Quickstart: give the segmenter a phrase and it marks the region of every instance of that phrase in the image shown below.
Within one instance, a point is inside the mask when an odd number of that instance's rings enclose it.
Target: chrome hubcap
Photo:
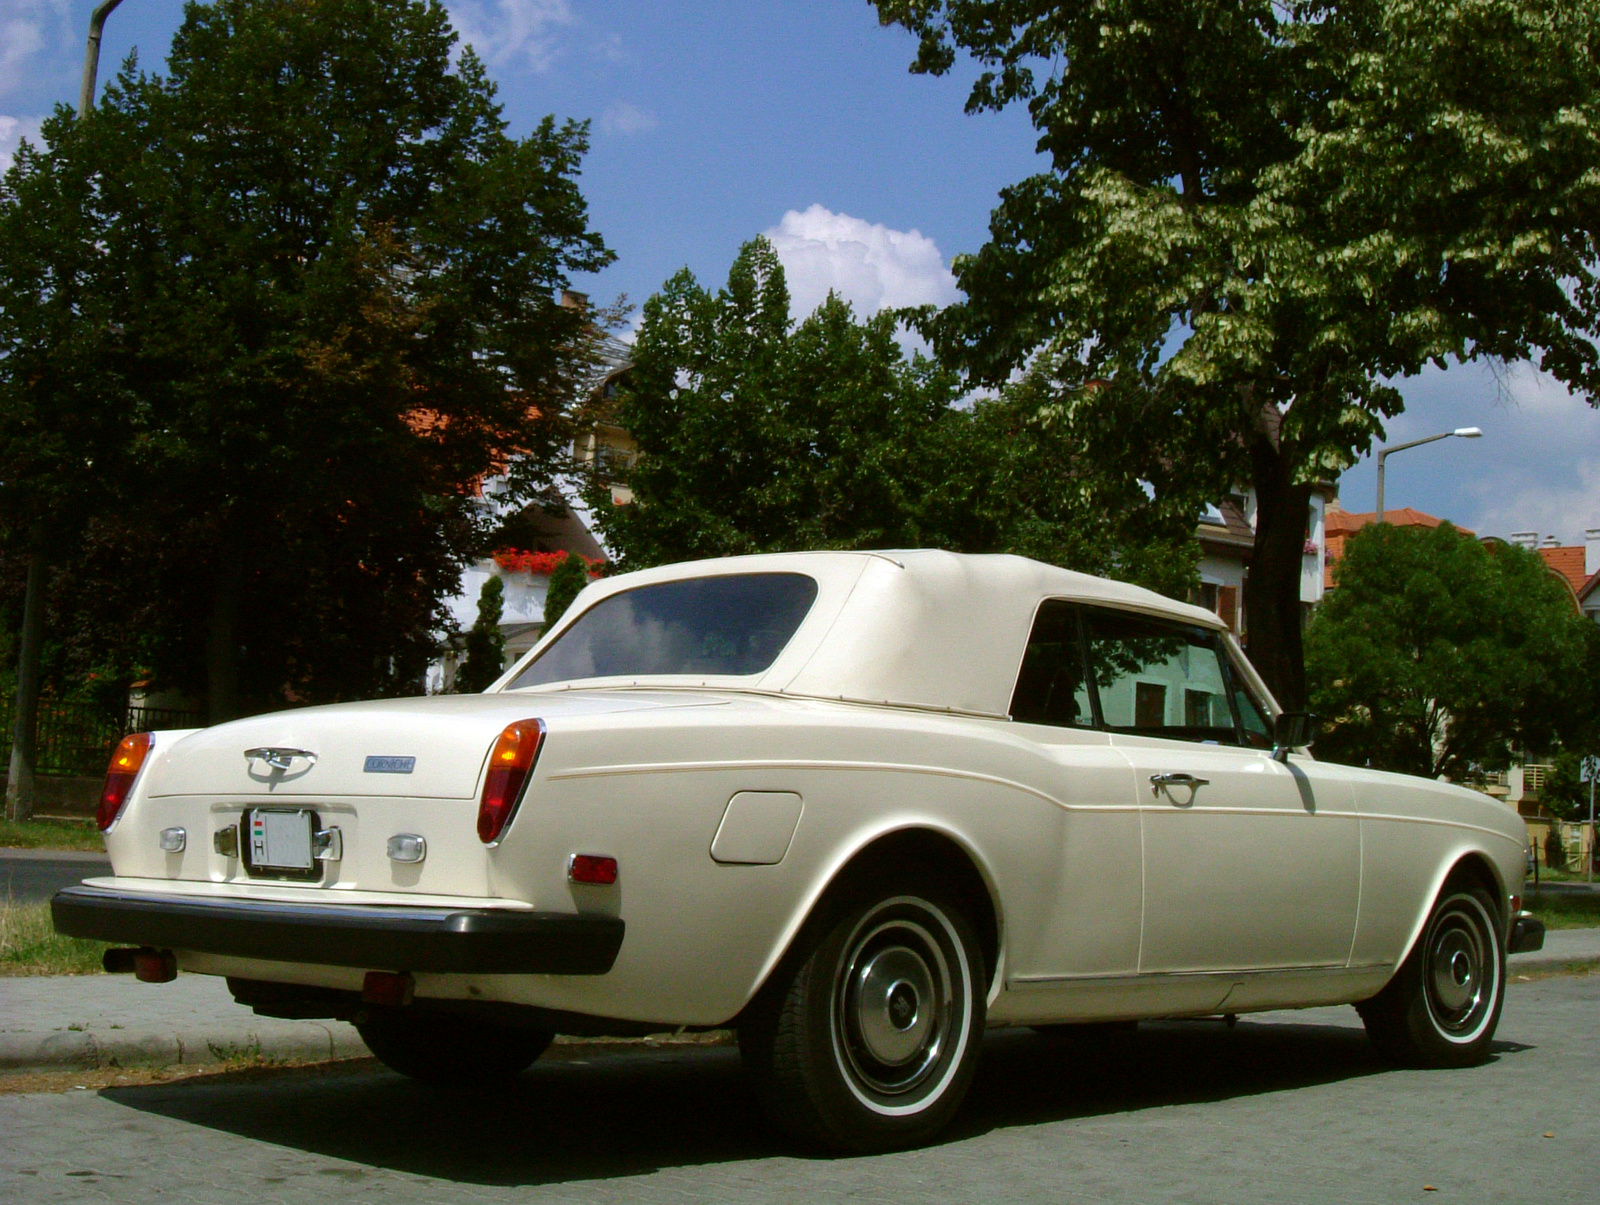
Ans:
[[[1455,1041],[1471,1040],[1482,1028],[1492,1010],[1499,988],[1499,959],[1493,919],[1475,897],[1463,894],[1446,899],[1432,919],[1426,938],[1424,985],[1430,1015],[1443,1035]]]
[[[843,1071],[871,1097],[905,1100],[925,1085],[932,1089],[935,1076],[966,1018],[950,944],[936,918],[925,915],[923,903],[891,901],[863,919],[847,943],[834,985],[834,1030]]]

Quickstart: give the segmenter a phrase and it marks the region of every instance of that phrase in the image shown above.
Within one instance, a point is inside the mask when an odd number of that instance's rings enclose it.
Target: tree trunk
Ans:
[[[238,621],[242,583],[238,568],[228,560],[225,550],[213,584],[212,605],[207,634],[207,701],[208,723],[217,724],[236,718],[239,713]]]
[[[5,817],[15,822],[31,819],[35,800],[36,741],[44,612],[44,583],[47,567],[41,541],[36,539],[29,555],[13,718],[12,741],[5,798]]]
[[[1248,627],[1248,656],[1284,710],[1301,710],[1305,705],[1306,692],[1301,617],[1300,588],[1311,486],[1292,484],[1291,469],[1273,442],[1265,433],[1255,436],[1251,450],[1257,511],[1253,552],[1245,589],[1246,620]]]

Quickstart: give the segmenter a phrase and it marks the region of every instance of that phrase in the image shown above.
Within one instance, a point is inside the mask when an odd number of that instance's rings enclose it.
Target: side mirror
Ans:
[[[1284,712],[1276,716],[1274,721],[1272,758],[1280,762],[1285,762],[1291,749],[1310,747],[1314,742],[1319,716],[1308,712]]]

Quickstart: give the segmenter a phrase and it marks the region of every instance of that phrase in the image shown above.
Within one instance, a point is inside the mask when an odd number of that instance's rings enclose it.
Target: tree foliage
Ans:
[[[544,606],[542,631],[549,631],[566,612],[577,596],[589,582],[589,566],[582,556],[568,552],[555,566],[550,574]]]
[[[1600,668],[1600,629],[1576,612],[1569,592],[1536,554],[1510,545],[1484,545],[1446,524],[1432,530],[1382,525],[1367,526],[1348,540],[1336,570],[1336,586],[1308,626],[1306,646],[1312,705],[1330,724],[1317,753],[1338,760],[1427,776],[1466,777],[1473,768],[1503,768],[1521,751],[1541,752],[1556,742],[1580,743],[1596,734],[1600,712],[1592,687]]]
[[[167,682],[205,694],[214,719],[292,699],[329,699],[402,691],[418,680],[463,565],[481,551],[485,521],[471,494],[476,479],[509,468],[515,493],[528,499],[549,490],[569,439],[568,401],[587,368],[589,330],[582,314],[556,303],[569,274],[609,262],[575,182],[586,129],[545,119],[523,140],[509,137],[491,84],[469,48],[452,63],[453,32],[435,0],[221,0],[188,6],[161,78],[126,67],[78,134],[61,114],[45,127],[46,151],[20,155],[0,200],[0,223],[25,223],[28,198],[59,174],[78,207],[78,228],[95,231],[88,263],[75,235],[27,254],[51,259],[42,283],[14,320],[42,327],[58,309],[74,316],[34,343],[63,367],[54,377],[6,360],[3,428],[27,418],[19,393],[37,390],[51,440],[40,473],[71,478],[64,400],[81,391],[96,414],[117,416],[116,451],[95,464],[120,473],[122,506],[99,511],[101,538],[123,551],[114,571],[162,601],[154,667]],[[31,269],[12,237],[0,249],[5,280]]]
[[[1096,450],[1135,445],[1157,496],[1254,484],[1260,515],[1247,593],[1252,657],[1287,705],[1303,697],[1298,587],[1309,489],[1365,453],[1403,403],[1392,381],[1432,363],[1487,357],[1528,359],[1594,400],[1600,291],[1594,235],[1600,215],[1600,58],[1600,3],[1579,0],[874,0],[883,20],[904,25],[920,38],[914,72],[945,73],[963,51],[980,64],[968,111],[1026,105],[1051,168],[1003,191],[985,248],[955,264],[967,301],[921,321],[936,350],[980,381],[999,381],[1030,363]]]
[[[636,502],[613,508],[603,482],[590,490],[590,500],[608,541],[628,568],[692,558],[773,551],[934,546],[963,551],[1016,551],[1051,561],[1181,589],[1193,574],[1192,513],[1155,507],[1132,477],[1115,481],[1077,455],[1070,419],[1039,415],[1031,379],[967,409],[957,408],[954,376],[919,355],[908,359],[896,340],[895,316],[885,312],[862,321],[835,295],[798,323],[792,321],[784,273],[770,244],[759,238],[743,246],[724,288],[713,293],[683,270],[646,302],[629,372],[622,378],[613,418],[637,439],[641,456],[627,478]]]
[[[495,681],[503,671],[505,641],[499,627],[503,613],[504,581],[497,575],[491,575],[481,587],[476,618],[465,639],[465,657],[456,674],[454,686],[457,693],[480,693]]]
[[[1539,794],[1539,803],[1542,809],[1563,819],[1574,820],[1588,820],[1591,799],[1591,784],[1584,776],[1585,755],[1576,749],[1563,748],[1555,751],[1550,760],[1550,766]],[[1594,748],[1594,739],[1599,733],[1593,733],[1589,747]]]

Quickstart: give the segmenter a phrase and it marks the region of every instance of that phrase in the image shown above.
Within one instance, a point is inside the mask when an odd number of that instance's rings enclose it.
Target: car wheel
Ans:
[[[373,1011],[355,1025],[363,1041],[379,1060],[399,1073],[429,1084],[458,1086],[510,1080],[533,1063],[549,1047],[554,1035],[542,1030],[506,1026],[450,1013],[408,1009],[391,1011]]]
[[[1456,884],[1447,886],[1431,912],[1418,943],[1393,979],[1377,996],[1357,1006],[1371,1039],[1388,1058],[1406,1065],[1426,1067],[1459,1067],[1479,1063],[1487,1054],[1503,1006],[1506,958],[1500,914],[1491,895],[1485,889]]]
[[[830,1148],[867,1152],[901,1148],[927,1139],[950,1120],[970,1084],[985,1023],[987,975],[983,951],[965,909],[929,884],[922,887],[850,904],[805,947],[788,973],[781,972],[739,1032],[742,1057],[772,1120],[803,1141]]]

